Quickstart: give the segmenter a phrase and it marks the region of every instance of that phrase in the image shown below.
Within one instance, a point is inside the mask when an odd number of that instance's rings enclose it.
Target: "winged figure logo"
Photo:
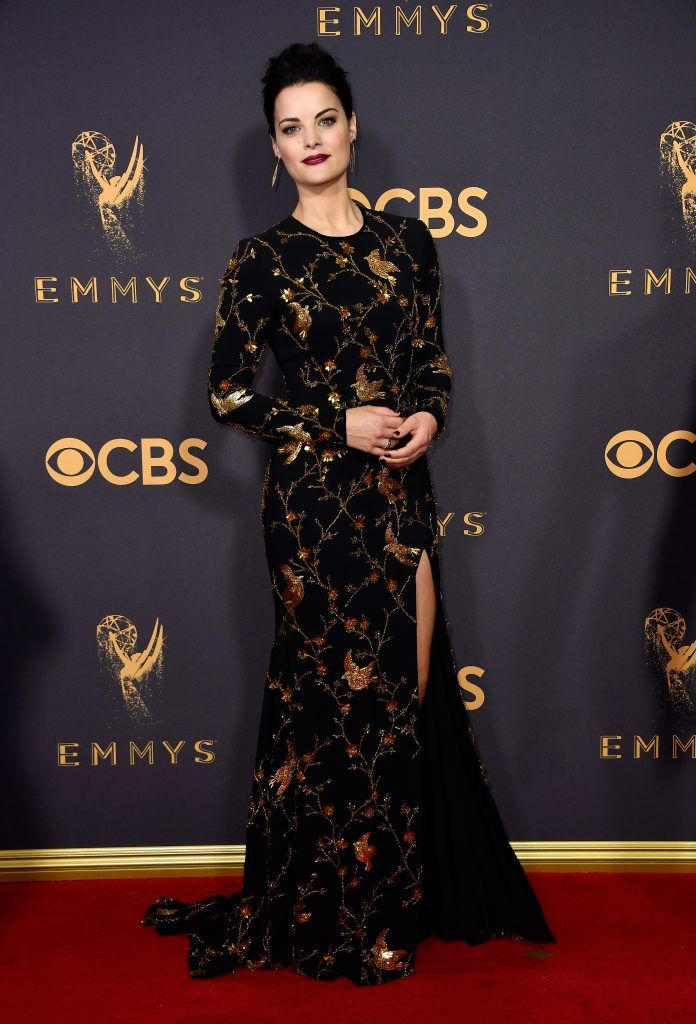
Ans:
[[[133,256],[134,244],[132,236],[134,229],[134,211],[142,212],[145,160],[143,146],[136,134],[125,171],[116,172],[116,148],[104,134],[93,131],[84,131],[72,142],[71,151],[76,184],[80,184],[90,207],[98,213],[102,233],[112,252]]]

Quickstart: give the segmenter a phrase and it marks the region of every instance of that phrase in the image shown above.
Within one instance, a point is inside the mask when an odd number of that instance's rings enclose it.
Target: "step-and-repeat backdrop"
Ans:
[[[494,1],[467,5],[168,2],[27,2],[5,5],[2,38],[4,152],[2,569],[5,580],[1,757],[14,785],[3,787],[4,848],[241,843],[274,621],[259,513],[267,445],[214,422],[206,389],[219,281],[237,241],[291,213],[298,194],[285,172],[271,189],[274,159],[262,112],[260,80],[268,58],[293,41],[319,41],[349,70],[360,137],[351,193],[372,207],[421,217],[436,237],[443,275],[444,336],[454,375],[447,430],[429,457],[440,513],[443,591],[461,688],[501,812],[513,840],[694,840],[696,697],[696,103],[693,82],[696,23],[691,0]],[[264,393],[283,393],[270,353],[255,383]]]

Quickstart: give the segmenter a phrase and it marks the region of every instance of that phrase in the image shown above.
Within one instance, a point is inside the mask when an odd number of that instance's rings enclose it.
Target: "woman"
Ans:
[[[263,486],[262,521],[276,616],[276,630],[267,672],[247,825],[243,890],[186,904],[171,897],[157,898],[141,920],[163,933],[189,932],[189,974],[199,979],[235,969],[292,966],[298,972],[323,981],[346,975],[359,985],[381,984],[412,973],[418,941],[430,934],[475,944],[499,935],[545,942],[555,941],[531,886],[508,841],[489,788],[456,676],[441,598],[437,517],[426,452],[443,429],[452,379],[440,321],[440,273],[432,235],[420,219],[373,209],[351,200],[346,183],[358,127],[345,74],[320,46],[294,44],[270,61],[264,80],[264,106],[277,168],[281,161],[297,186],[298,202],[292,214],[257,235],[239,241],[223,277],[209,375],[210,408],[217,421],[271,442]],[[251,388],[266,343],[271,346],[284,375],[288,399],[262,395]]]

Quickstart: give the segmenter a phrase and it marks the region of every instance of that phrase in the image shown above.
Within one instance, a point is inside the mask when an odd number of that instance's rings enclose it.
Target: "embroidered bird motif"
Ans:
[[[387,947],[386,939],[387,927],[380,932],[376,941],[371,950],[376,965],[385,970],[401,970],[407,965],[403,963],[403,957],[407,955],[407,951],[403,949],[396,949],[392,950]]]
[[[352,650],[348,650],[344,658],[344,667],[346,670],[341,678],[346,679],[350,688],[355,691],[365,689],[369,684],[371,680],[371,673],[374,662],[365,667],[361,668],[354,663],[352,655]]]
[[[373,866],[371,862],[376,852],[376,847],[369,844],[370,832],[366,832],[357,840],[353,844],[356,859],[364,865],[366,871],[371,870]]]
[[[292,612],[297,607],[304,597],[304,590],[303,577],[295,573],[290,566],[284,563],[278,566],[287,584],[286,588],[280,596],[288,610]]]
[[[286,760],[269,779],[269,785],[278,785],[276,795],[281,796],[285,791],[291,782],[297,766],[297,760],[294,745],[291,740],[287,740],[287,753]]]
[[[392,286],[396,283],[396,278],[393,272],[398,272],[398,267],[393,263],[380,257],[379,249],[375,248],[370,252],[368,256],[364,257],[372,273],[379,277],[388,280]]]
[[[377,486],[378,492],[388,500],[392,504],[398,500],[403,500],[406,495],[398,480],[391,475],[388,465],[384,464],[380,466],[377,476]]]
[[[385,392],[382,390],[383,382],[379,381],[370,382],[367,377],[366,364],[361,364],[356,373],[356,382],[350,386],[356,391],[359,400],[365,402],[370,401],[378,397],[385,397]]]
[[[303,421],[299,422],[301,423],[277,427],[278,432],[287,435],[290,439],[287,443],[279,447],[279,452],[288,456],[284,460],[284,464],[290,464],[296,459],[305,446],[314,449],[314,441],[310,434],[305,431]],[[278,412],[275,408],[271,411]]]
[[[288,302],[289,307],[295,311],[295,317],[293,323],[293,330],[300,338],[305,339],[312,325],[312,319],[308,306],[304,306],[296,301]]]
[[[452,369],[447,356],[446,353],[440,352],[429,364],[429,368],[435,372],[443,373],[451,377],[452,375]]]
[[[224,381],[219,384],[217,388],[211,392],[211,399],[212,403],[219,413],[223,415],[234,411],[253,397],[253,393],[247,389],[243,388],[232,391],[227,390],[230,385],[228,381]]]
[[[390,521],[387,527],[385,534],[387,542],[384,546],[384,550],[391,554],[404,565],[413,566],[417,565],[415,559],[420,552],[420,548],[411,546],[407,546],[399,542],[394,534],[392,525]]]

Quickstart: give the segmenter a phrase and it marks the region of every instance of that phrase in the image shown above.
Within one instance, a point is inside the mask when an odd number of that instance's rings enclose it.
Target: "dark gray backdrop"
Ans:
[[[5,3],[2,36],[4,131],[4,436],[1,550],[5,579],[2,759],[14,778],[2,817],[5,848],[241,843],[274,613],[259,521],[266,443],[217,426],[207,410],[206,381],[218,284],[237,239],[263,229],[293,210],[297,194],[285,174],[272,192],[273,157],[262,116],[259,81],[267,58],[292,41],[319,40],[349,69],[358,121],[358,172],[349,182],[375,206],[391,189],[406,189],[417,198],[390,200],[388,209],[425,218],[436,236],[442,268],[445,339],[455,376],[447,430],[430,457],[440,513],[453,515],[442,544],[444,596],[457,665],[478,667],[485,703],[470,714],[512,840],[694,840],[694,751],[672,757],[671,737],[693,738],[696,716],[678,715],[666,697],[665,672],[646,654],[644,620],[656,606],[677,609],[686,621],[686,643],[696,636],[694,588],[694,476],[672,477],[656,466],[632,480],[607,470],[604,447],[617,432],[633,427],[657,442],[673,429],[695,429],[693,295],[684,294],[684,269],[696,260],[676,202],[660,181],[659,136],[674,120],[696,120],[693,83],[694,7],[685,0],[568,4],[495,0],[486,33],[467,32],[466,6],[458,7],[444,36],[426,5],[420,29],[394,33],[394,5],[380,5],[381,32],[353,33],[353,6],[340,8],[338,37],[318,35],[315,3],[130,2]],[[202,439],[208,476],[202,483],[116,486],[97,472],[80,487],[56,484],[43,465],[48,448],[65,436],[80,438],[95,451],[112,438]],[[145,152],[144,191],[132,234],[140,253],[112,253],[73,179],[71,144],[85,130],[109,137],[122,173],[137,135]],[[95,628],[106,615],[126,615],[136,627],[141,651],[158,617],[166,635],[161,682],[151,676],[153,725],[133,719],[98,656]],[[464,234],[448,229],[418,201],[440,189]],[[643,272],[647,267],[674,272],[672,294],[643,294]],[[483,232],[457,206],[457,196],[470,187],[482,190]],[[138,281],[139,302],[109,302],[109,275]],[[70,303],[69,276],[100,283],[100,302]],[[633,270],[633,295],[609,296],[609,271]],[[661,737],[660,757],[633,757],[632,736]],[[117,744],[117,764],[91,765],[91,742]],[[129,763],[128,743],[155,743],[155,764]],[[34,280],[56,276],[58,303],[36,302]],[[200,277],[201,301],[180,302],[179,278]],[[270,394],[281,385],[270,356],[256,384]],[[111,456],[114,472],[141,469],[138,451]],[[600,757],[603,735],[622,735],[620,760]],[[146,276],[172,278],[161,304],[153,302]],[[196,763],[193,743],[213,740],[214,763]],[[77,744],[80,764],[60,765],[61,744]],[[463,516],[482,512],[483,534],[469,536]],[[694,447],[679,441],[671,458],[687,465]],[[186,743],[172,766],[161,741]]]

